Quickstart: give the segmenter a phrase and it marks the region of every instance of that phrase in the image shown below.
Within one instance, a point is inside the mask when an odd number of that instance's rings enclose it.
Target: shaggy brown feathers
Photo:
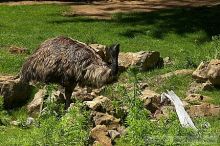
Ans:
[[[118,70],[118,63],[119,45],[114,45],[110,48],[108,52],[111,56],[112,65],[110,66],[105,62],[101,58],[92,48],[85,44],[67,37],[58,37],[56,38],[50,39],[41,44],[34,54],[32,54],[28,60],[24,63],[21,72],[21,81],[23,82],[38,81],[46,83],[56,83],[61,85],[65,88],[66,108],[70,106],[70,100],[74,87],[78,84],[81,86],[90,85],[97,86],[101,86],[108,83],[114,79],[117,74]]]
[[[21,75],[21,80],[27,82],[31,81],[31,80],[44,82],[47,83],[51,82],[60,84],[63,86],[70,86],[68,85],[80,82],[81,85],[90,85],[101,86],[111,80],[111,76],[110,74],[111,70],[110,68],[93,49],[85,44],[75,40],[65,37],[58,37],[51,39],[47,40],[43,43],[41,45],[36,51],[25,63],[22,68]]]

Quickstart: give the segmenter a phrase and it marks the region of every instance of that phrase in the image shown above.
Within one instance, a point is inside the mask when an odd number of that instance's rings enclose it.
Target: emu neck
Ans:
[[[112,58],[111,72],[112,76],[115,77],[117,75],[118,71],[118,60],[119,59],[115,58],[113,60]]]

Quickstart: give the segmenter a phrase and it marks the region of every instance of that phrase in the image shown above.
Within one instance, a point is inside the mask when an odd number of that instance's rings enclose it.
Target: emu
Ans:
[[[71,100],[71,96],[74,89],[77,84],[81,86],[94,86],[99,87],[117,80],[118,66],[119,44],[113,45],[106,50],[109,55],[111,64],[104,62],[98,54],[89,46],[83,43],[68,37],[61,36],[47,40],[41,44],[37,50],[31,55],[23,65],[20,74],[21,82],[25,83],[29,83],[31,81],[36,81],[46,83],[55,83],[61,85],[65,90],[64,94],[66,102],[65,103],[65,107],[68,108],[70,104]]]

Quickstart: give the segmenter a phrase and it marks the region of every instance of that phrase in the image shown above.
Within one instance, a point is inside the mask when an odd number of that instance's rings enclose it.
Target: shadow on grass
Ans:
[[[188,33],[192,33],[200,31],[204,31],[206,34],[206,38],[201,38],[201,42],[210,40],[212,36],[220,34],[220,5],[206,7],[205,6],[201,7],[196,7],[198,8],[193,7],[175,8],[150,12],[140,12],[125,14],[119,13],[112,16],[114,17],[110,20],[103,20],[88,18],[84,18],[72,15],[65,16],[65,19],[52,21],[51,23],[62,24],[66,23],[83,22],[87,23],[96,22],[115,23],[118,25],[134,26],[134,29],[130,29],[122,35],[133,38],[132,37],[137,34],[144,34],[146,31],[146,29],[136,31],[138,30],[135,27],[136,26],[150,27],[151,34],[150,35],[155,38],[162,39],[164,35],[170,32],[180,35],[184,35]]]

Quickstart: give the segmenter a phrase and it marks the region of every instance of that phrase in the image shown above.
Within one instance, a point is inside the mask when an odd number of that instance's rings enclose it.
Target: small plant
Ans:
[[[214,51],[215,49],[214,59],[220,59],[220,35],[216,35],[218,36],[213,36],[212,39],[212,44]]]
[[[83,104],[77,101],[74,106],[74,107],[70,108],[66,114],[61,117],[59,117],[54,114],[47,114],[47,117],[43,116],[38,119],[39,123],[39,126],[33,129],[32,130],[32,135],[30,135],[34,138],[32,140],[31,145],[79,145],[77,146],[85,145],[87,144],[89,137],[89,129],[88,125],[89,117],[89,112],[84,109],[83,108]],[[37,139],[33,137],[38,137]]]
[[[2,96],[0,96],[0,127],[1,125],[5,125],[5,126],[9,124],[10,118],[7,112],[7,111],[4,110],[3,105],[3,100],[4,100]]]
[[[54,116],[58,117],[62,117],[64,114],[65,113],[64,108],[64,104],[60,103],[57,102],[52,96],[52,91],[56,91],[57,90],[57,86],[52,84],[51,84],[47,86],[46,87],[46,91],[47,91],[46,95],[47,95],[45,100],[44,98],[44,105],[43,109],[41,113],[41,117],[43,117],[47,118],[49,115],[49,117],[53,115]]]

